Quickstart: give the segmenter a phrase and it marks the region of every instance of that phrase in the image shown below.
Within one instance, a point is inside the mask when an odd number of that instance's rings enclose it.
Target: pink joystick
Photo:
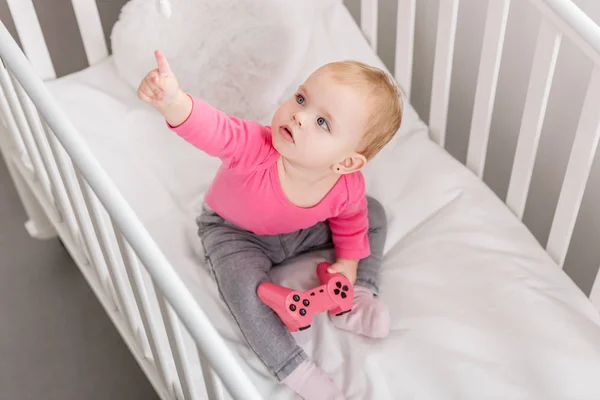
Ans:
[[[310,327],[313,315],[327,310],[331,315],[340,315],[348,312],[352,309],[354,292],[352,284],[342,273],[330,274],[327,270],[329,263],[323,262],[317,266],[317,275],[321,285],[311,290],[303,292],[284,287],[268,282],[264,282],[258,286],[257,293],[261,301],[274,310],[291,332],[306,329]]]

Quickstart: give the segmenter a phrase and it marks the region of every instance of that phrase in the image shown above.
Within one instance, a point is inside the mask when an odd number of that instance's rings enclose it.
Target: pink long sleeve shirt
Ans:
[[[361,259],[371,255],[367,234],[368,230],[367,205],[364,177],[360,172],[342,175],[326,196],[315,207],[305,208],[296,206],[287,199],[281,187],[278,174],[277,161],[280,155],[272,145],[271,128],[258,123],[229,116],[200,99],[190,96],[193,104],[191,115],[178,127],[167,126],[188,142],[211,156],[220,158],[222,163],[205,197],[206,204],[228,222],[259,235],[274,235],[288,233],[308,228],[319,222],[328,220],[332,233],[332,239],[337,258]]]

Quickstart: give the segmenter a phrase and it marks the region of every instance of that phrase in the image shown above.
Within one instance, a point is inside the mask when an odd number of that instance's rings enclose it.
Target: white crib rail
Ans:
[[[558,265],[562,267],[568,251],[600,136],[600,27],[570,0],[530,0],[542,16],[518,139],[506,200],[507,206],[521,219],[524,213],[558,56],[563,37],[569,39],[584,52],[595,65],[560,194],[546,249]],[[495,99],[511,0],[490,0],[487,4],[488,8],[474,102],[467,154],[466,165],[478,177],[483,178]],[[459,0],[444,0],[439,2],[429,123],[432,139],[441,145],[445,146]],[[416,0],[398,0],[396,32],[395,77],[409,95],[411,90],[415,28]],[[361,27],[366,38],[373,44],[372,36],[377,34],[374,0],[361,0]],[[589,296],[600,311],[600,274]]]
[[[412,84],[413,63],[414,55],[415,20],[416,16],[416,0],[398,0],[397,22],[396,31],[395,64],[395,69],[394,76],[397,82],[403,87],[405,96],[410,99]]]
[[[438,26],[436,44],[430,112],[430,126],[432,138],[443,147],[445,142],[450,91],[450,88],[457,22],[459,0],[445,0],[440,2],[438,18]]]
[[[481,62],[476,90],[474,106],[466,165],[477,175],[482,179],[484,169],[496,90],[497,86],[504,40],[509,10],[510,0],[496,0],[489,3],[482,49]]]
[[[0,30],[0,53],[8,69],[0,68],[3,97],[2,101],[3,121],[11,129],[12,149],[18,149],[18,138],[24,139],[25,148],[8,154],[3,148],[10,170],[17,168],[22,175],[31,174],[22,160],[31,159],[37,180],[29,179],[29,189],[36,197],[42,210],[39,217],[47,216],[60,235],[96,294],[140,364],[163,399],[197,399],[199,394],[194,388],[187,359],[188,351],[183,344],[180,320],[194,340],[201,355],[204,376],[211,379],[205,385],[211,398],[220,398],[220,383],[212,373],[212,367],[235,399],[261,399],[259,393],[241,368],[225,343],[137,217],[98,163],[84,141],[54,101],[45,86],[2,23]],[[145,289],[155,292],[159,312],[152,309]],[[151,277],[150,287],[146,287],[142,278],[140,260]],[[175,373],[170,375],[165,365],[169,359],[174,365]],[[160,327],[168,345],[168,349],[158,339]],[[106,212],[113,222],[112,229],[108,229]],[[163,324],[154,323],[155,319],[161,317]],[[147,358],[146,345],[151,353]],[[83,246],[85,255],[78,251]]]
[[[557,263],[562,267],[565,260],[577,217],[581,204],[600,137],[600,64],[597,64],[593,71],[584,104],[568,164],[563,186],[558,202],[547,245],[547,250]]]
[[[378,8],[378,0],[361,0],[361,19],[360,24],[363,32],[372,49],[375,51],[377,50]]]
[[[542,128],[562,37],[561,33],[548,21],[544,20],[541,24],[538,36],[522,120],[506,201],[508,206],[519,218],[523,217]]]
[[[72,0],[73,9],[76,17],[87,59],[89,64],[92,65],[108,56],[108,52],[107,43],[105,42],[104,33],[100,16],[98,10],[98,6],[95,0]]]

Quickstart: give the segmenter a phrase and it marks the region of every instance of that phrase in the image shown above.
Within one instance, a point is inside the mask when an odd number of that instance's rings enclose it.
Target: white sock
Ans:
[[[342,393],[330,377],[310,360],[306,360],[301,364],[289,375],[285,378],[282,382],[305,400],[344,400],[345,398]]]

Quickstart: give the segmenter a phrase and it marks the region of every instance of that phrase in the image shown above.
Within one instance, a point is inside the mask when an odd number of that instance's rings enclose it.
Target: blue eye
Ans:
[[[327,122],[323,117],[319,117],[317,120],[317,124],[324,129],[328,131],[329,131],[329,126]]]
[[[302,95],[298,94],[297,96],[296,94],[296,100],[298,104],[303,105],[304,105],[305,101],[305,99]]]

